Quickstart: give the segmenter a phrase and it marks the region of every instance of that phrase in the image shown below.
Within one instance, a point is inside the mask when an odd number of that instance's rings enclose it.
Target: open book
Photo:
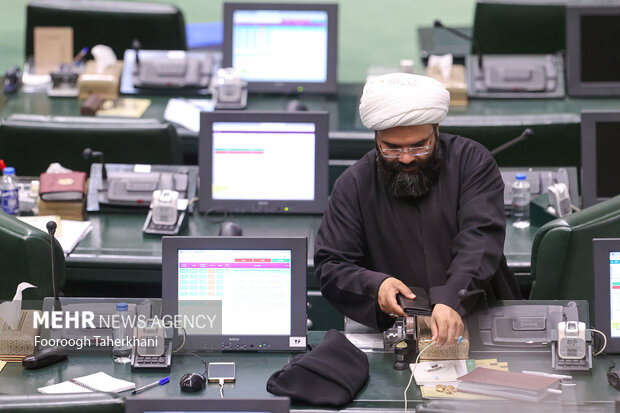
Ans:
[[[77,378],[37,389],[40,393],[51,394],[74,393],[82,393],[98,391],[116,393],[134,389],[136,383],[114,378],[103,372],[99,372],[90,375]]]

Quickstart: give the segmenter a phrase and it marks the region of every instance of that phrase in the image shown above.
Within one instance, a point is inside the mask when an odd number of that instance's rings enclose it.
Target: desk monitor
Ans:
[[[620,111],[583,111],[581,118],[581,141],[582,171],[582,201],[583,207],[588,207],[620,194],[620,165],[618,159],[620,144]]]
[[[594,314],[596,328],[603,332],[607,338],[607,345],[605,353],[610,354],[620,354],[620,238],[611,238],[607,239],[594,239],[593,242]]]
[[[195,351],[251,351],[258,352],[281,351],[305,351],[307,330],[306,321],[306,294],[307,238],[198,237],[164,237],[162,243],[162,268],[163,272],[162,291],[164,314],[184,321],[186,336],[184,350]]]
[[[204,212],[216,209],[239,213],[273,213],[282,214],[299,213],[322,214],[327,206],[328,190],[328,114],[324,112],[309,112],[295,113],[279,112],[218,111],[202,113],[199,146],[200,194],[199,211]]]
[[[223,67],[233,67],[239,70],[243,78],[248,81],[248,90],[252,92],[275,93],[334,93],[337,89],[337,60],[338,4],[268,3],[259,3],[224,3],[224,16]]]
[[[620,37],[620,4],[616,4],[580,5],[568,5],[566,21],[567,35],[566,55],[568,92],[570,96],[620,96],[620,50],[617,46],[616,40]]]
[[[153,413],[157,412],[176,413],[198,412],[205,413],[220,413],[224,412],[247,413],[288,413],[290,410],[290,399],[283,397],[271,397],[263,399],[220,399],[210,398],[208,401],[202,398],[198,399],[197,398],[185,398],[165,398],[155,399],[127,398],[125,402],[125,413]]]

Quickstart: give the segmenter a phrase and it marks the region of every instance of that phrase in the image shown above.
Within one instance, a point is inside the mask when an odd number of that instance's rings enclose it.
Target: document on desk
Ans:
[[[47,233],[46,225],[48,221],[52,220],[57,222],[57,228],[56,237],[63,249],[65,256],[69,254],[81,240],[85,238],[88,233],[92,230],[92,224],[88,221],[60,220],[60,225],[58,225],[58,216],[23,216],[25,217],[17,217],[24,222]]]
[[[86,376],[80,377],[52,385],[36,389],[41,393],[48,394],[59,394],[76,393],[97,392],[95,391],[118,393],[125,391],[135,389],[135,383],[115,378],[103,372],[100,372]]]
[[[200,112],[210,112],[214,110],[214,104],[212,100],[208,99],[190,99],[174,98],[169,100],[165,110],[164,117],[165,120],[176,123],[196,133],[198,133],[200,129]]]
[[[0,360],[0,372],[2,371],[4,367],[7,363],[4,361]]]

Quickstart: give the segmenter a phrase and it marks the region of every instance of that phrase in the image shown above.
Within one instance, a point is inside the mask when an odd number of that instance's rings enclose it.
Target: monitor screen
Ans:
[[[337,5],[313,4],[249,3],[224,3],[224,44],[223,63],[224,67],[233,67],[239,71],[244,79],[248,81],[248,91],[253,92],[299,93],[306,92],[331,93],[336,91],[337,25]]]
[[[207,403],[204,398],[171,398],[169,397],[157,399],[149,398],[127,398],[125,401],[125,413],[186,413],[190,412],[199,413],[221,413],[225,412],[248,413],[288,413],[290,410],[290,400],[286,397],[272,397],[261,399],[231,399],[233,398],[220,399],[210,398]]]
[[[620,51],[617,47],[613,47],[613,40],[620,37],[620,5],[600,4],[586,6],[568,5],[567,10],[567,50],[566,54],[568,85],[569,95],[577,96],[620,95]]]
[[[199,149],[199,166],[202,185],[200,189],[200,210],[205,212],[216,209],[240,213],[323,213],[326,206],[328,193],[327,173],[328,113],[228,112],[206,112],[202,114]]]
[[[582,176],[582,203],[585,208],[620,194],[620,165],[618,158],[620,143],[620,111],[603,111],[599,112],[586,111],[582,112],[581,130]]]
[[[164,237],[163,242],[163,262],[164,280],[163,285],[164,313],[177,316],[183,323],[186,336],[185,349],[217,351],[305,351],[306,327],[306,292],[307,242],[305,238],[291,238],[205,237],[201,238],[179,237]]]
[[[608,338],[607,345],[605,353],[612,354],[620,354],[620,238],[609,238],[607,239],[593,239],[594,283],[594,296],[595,324]]]

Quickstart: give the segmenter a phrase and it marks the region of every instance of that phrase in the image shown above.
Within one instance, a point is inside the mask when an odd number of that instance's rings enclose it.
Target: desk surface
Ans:
[[[89,234],[66,259],[67,267],[77,271],[69,271],[69,278],[81,279],[85,281],[94,277],[105,277],[98,280],[115,281],[123,281],[125,276],[119,274],[119,278],[115,279],[114,275],[89,273],[82,278],[79,269],[98,268],[102,269],[127,268],[140,268],[157,271],[152,275],[155,279],[136,279],[132,281],[160,281],[161,273],[161,237],[143,234],[141,230],[145,218],[144,214],[124,214],[103,213],[88,215],[94,229]],[[307,215],[273,216],[267,215],[236,215],[231,219],[240,224],[246,236],[291,236],[308,238],[308,267],[313,270],[314,239],[321,222],[321,216]],[[508,221],[507,226],[505,253],[509,266],[518,271],[529,271],[531,258],[531,245],[537,228],[515,229]],[[221,223],[211,221],[211,218],[196,213],[187,219],[187,223],[179,235],[192,236],[216,236]]]
[[[442,124],[446,126],[474,126],[539,124],[558,123],[579,123],[581,110],[618,109],[618,98],[566,98],[563,99],[471,99],[467,107],[451,107],[448,117]],[[311,110],[325,110],[330,112],[330,137],[341,137],[341,133],[351,136],[351,132],[361,133],[365,136],[373,136],[361,123],[358,112],[359,99],[363,88],[362,84],[340,84],[336,94],[325,96],[317,96],[307,95],[299,97],[275,95],[250,95],[248,99],[248,110],[286,110],[286,105],[291,99],[298,98]],[[79,116],[82,101],[72,98],[50,98],[44,93],[19,93],[6,97],[6,105],[0,112],[0,118],[6,118],[13,114],[23,113],[59,116]],[[148,96],[153,102],[142,117],[162,119],[169,96]],[[183,135],[193,135],[190,131],[184,130]]]
[[[148,384],[169,373],[132,372],[129,365],[119,365],[112,362],[111,355],[99,356],[70,356],[69,360],[40,370],[24,370],[19,363],[9,363],[0,374],[0,389],[7,394],[37,394],[36,388],[100,371],[115,377],[135,382],[137,387]],[[403,393],[410,376],[410,372],[393,370],[394,355],[386,353],[369,353],[370,380],[346,409],[362,408],[403,410]],[[253,354],[215,353],[204,356],[209,361],[236,361],[237,383],[225,385],[225,398],[255,398],[270,397],[264,386],[270,375],[289,362],[291,356],[287,354]],[[560,400],[568,404],[585,403],[596,403],[604,411],[613,412],[614,402],[618,395],[617,391],[607,383],[606,374],[609,363],[606,359],[596,358],[592,374],[574,375],[572,381],[576,386],[564,387]],[[187,372],[202,372],[205,368],[199,360],[191,356],[174,356],[170,373],[171,379],[169,384],[151,389],[137,396],[130,396],[128,392],[121,394],[126,397],[157,398],[170,397],[219,398],[218,384],[210,384],[205,391],[193,394],[181,393],[178,384],[180,377]],[[496,358],[500,361],[507,361],[511,371],[532,370],[552,373],[549,350],[525,353],[512,351],[470,351],[470,358]],[[408,393],[408,400],[412,403],[422,402],[419,388],[413,384]],[[315,343],[320,342],[324,332],[310,333],[309,340]],[[614,357],[615,362],[620,363],[620,357]],[[298,408],[307,408],[307,406],[292,406]]]

